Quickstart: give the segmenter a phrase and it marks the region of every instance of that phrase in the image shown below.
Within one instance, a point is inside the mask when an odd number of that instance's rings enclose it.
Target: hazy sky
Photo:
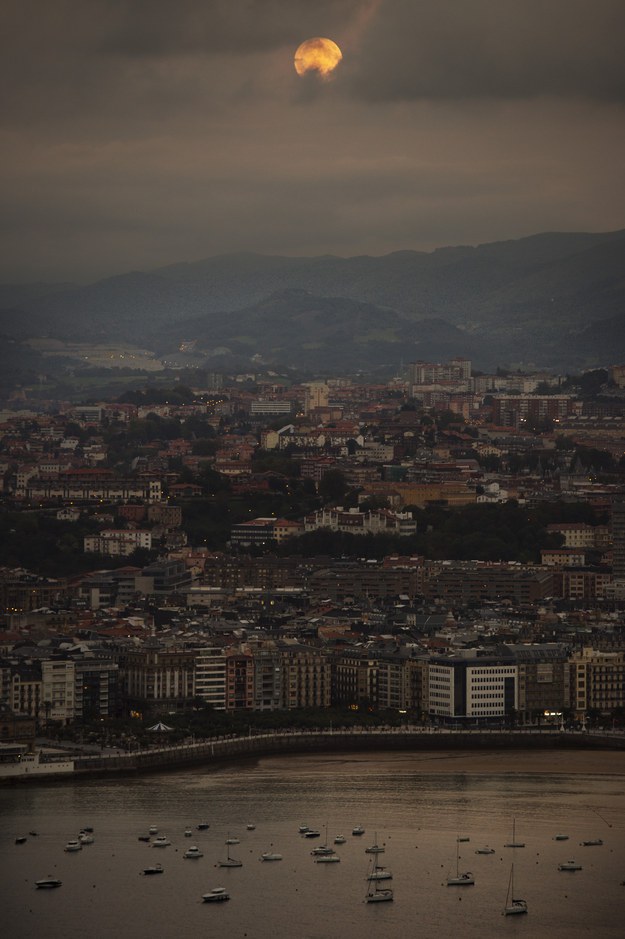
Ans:
[[[474,244],[547,231],[601,231],[625,228],[625,54],[625,0],[181,0],[4,0],[0,7],[0,281],[89,278],[240,250],[287,254],[381,254],[403,248],[426,249],[448,244]],[[292,57],[300,42],[314,36],[328,36],[340,45],[344,59],[331,81],[295,74]]]

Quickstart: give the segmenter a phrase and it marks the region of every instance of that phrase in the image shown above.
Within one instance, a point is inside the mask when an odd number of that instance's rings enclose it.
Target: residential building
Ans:
[[[109,660],[93,656],[75,660],[75,682],[74,705],[76,719],[87,721],[110,718],[119,716],[121,711],[121,690],[119,680],[119,668],[118,664]]]
[[[195,662],[195,697],[200,698],[216,710],[225,710],[227,705],[227,660],[224,647],[205,647],[196,653]]]
[[[578,719],[582,719],[589,710],[596,710],[607,716],[617,708],[622,709],[625,705],[625,652],[606,652],[587,647],[571,656],[571,704]]]
[[[42,705],[46,720],[69,724],[75,717],[75,691],[76,683],[75,664],[73,660],[65,659],[52,659],[42,661],[41,665],[42,683]]]
[[[103,530],[97,535],[84,536],[84,553],[96,553],[112,557],[119,556],[129,556],[139,549],[152,550],[152,534],[150,530],[116,529]]]
[[[233,650],[226,652],[226,710],[231,711],[245,711],[252,710],[254,706],[254,689],[255,685],[254,666],[254,660],[250,654],[240,651]]]
[[[280,652],[274,649],[266,648],[255,648],[251,652],[254,664],[254,687],[253,704],[254,710],[279,710],[282,706],[283,698],[283,678],[282,657]]]
[[[336,704],[349,707],[357,710],[362,707],[377,707],[378,687],[377,677],[378,665],[377,659],[368,655],[364,652],[342,653],[334,662],[334,680],[333,699]]]
[[[534,645],[521,644],[507,645],[507,649],[516,662],[518,671],[518,706],[519,720],[523,722],[542,723],[549,715],[562,714],[570,707],[571,693],[571,671],[566,647],[560,643],[542,643]]]
[[[384,509],[372,509],[363,511],[353,508],[346,511],[339,507],[337,508],[323,508],[305,518],[304,523],[305,532],[326,528],[335,531],[359,535],[374,534],[394,534],[402,536],[413,535],[416,531],[416,523],[411,512],[400,513]]]
[[[195,664],[196,652],[191,650],[165,649],[154,640],[145,642],[142,648],[125,651],[120,657],[120,667],[122,671],[126,699],[130,707],[141,712],[155,710],[172,711],[191,707],[195,696]]]
[[[283,665],[283,707],[290,709],[308,707],[322,708],[331,706],[331,663],[326,655],[302,645],[283,643],[280,647]]]

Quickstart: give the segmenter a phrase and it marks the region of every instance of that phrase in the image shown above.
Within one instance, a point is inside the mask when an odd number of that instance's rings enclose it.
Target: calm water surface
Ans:
[[[199,769],[127,779],[0,789],[0,859],[2,863],[2,933],[12,939],[71,937],[150,937],[222,936],[259,938],[354,939],[376,933],[381,937],[548,937],[622,937],[625,869],[625,777],[622,760],[613,775],[593,775],[591,755],[587,757],[589,772],[472,772],[470,757],[463,771],[445,772],[445,759],[424,769],[423,759],[409,753],[272,758],[209,771]],[[393,871],[394,903],[374,905],[364,903],[369,856],[364,849],[376,839],[386,847],[379,860]],[[344,833],[348,843],[337,847],[341,864],[315,865],[309,851],[318,843],[297,834],[300,823],[328,831],[329,839]],[[529,902],[528,917],[502,917],[513,853],[518,894]],[[460,844],[461,868],[474,872],[474,887],[446,887],[447,872],[455,868],[457,835],[471,839]],[[95,843],[76,854],[66,854],[62,847],[85,825],[94,826]],[[226,855],[225,840],[229,833],[241,840],[230,852],[244,862],[241,869],[218,869],[214,864]],[[152,824],[171,839],[172,846],[157,850],[137,840]],[[226,886],[231,902],[207,906],[200,897],[215,886]],[[34,881],[50,874],[63,880],[60,890],[36,891]],[[557,864],[570,859],[581,862],[582,872],[558,873]],[[166,871],[159,877],[141,877],[142,868],[160,861]],[[260,863],[260,853],[272,848],[284,855],[281,862]],[[524,849],[503,848],[511,837],[513,817]],[[200,860],[184,860],[182,852],[195,843],[205,854]],[[15,846],[14,838],[33,829],[41,834]],[[581,847],[581,840],[601,837],[604,846]],[[486,844],[496,849],[493,855],[475,855],[475,849]],[[363,838],[350,835],[357,823],[367,828]],[[195,831],[197,823],[210,822],[208,831]],[[556,833],[568,834],[569,841],[554,842]],[[183,836],[186,827],[195,829],[192,839]]]

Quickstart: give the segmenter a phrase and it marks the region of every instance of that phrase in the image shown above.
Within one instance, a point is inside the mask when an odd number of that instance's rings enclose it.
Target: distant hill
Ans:
[[[242,254],[221,256],[194,263],[176,264],[146,273],[132,272],[81,287],[0,287],[0,332],[19,338],[42,335],[63,339],[97,341],[124,340],[164,353],[176,351],[181,341],[195,339],[198,350],[228,349],[236,359],[256,356],[273,363],[335,372],[466,353],[480,369],[504,365],[531,365],[570,371],[625,360],[625,231],[606,233],[548,233],[517,240],[480,245],[442,248],[430,253],[403,251],[384,256],[295,258]]]

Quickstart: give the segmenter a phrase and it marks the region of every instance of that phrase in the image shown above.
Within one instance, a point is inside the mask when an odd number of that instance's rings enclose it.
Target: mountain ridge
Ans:
[[[450,354],[470,354],[479,369],[522,362],[540,367],[573,370],[593,364],[606,350],[624,361],[625,281],[625,230],[602,233],[544,233],[475,246],[445,246],[430,252],[403,250],[384,255],[289,257],[249,252],[221,255],[192,262],[178,262],[148,271],[129,271],[86,285],[31,285],[0,285],[0,304],[10,297],[18,301],[0,308],[0,332],[18,340],[43,335],[66,340],[100,342],[114,338],[164,352],[177,349],[182,341],[197,340],[199,345],[232,347],[240,354],[258,354],[275,364],[295,362],[306,368],[354,369],[361,362],[368,367],[385,364],[390,358],[445,357],[457,340],[460,346]],[[607,329],[613,331],[615,343],[606,340]]]

